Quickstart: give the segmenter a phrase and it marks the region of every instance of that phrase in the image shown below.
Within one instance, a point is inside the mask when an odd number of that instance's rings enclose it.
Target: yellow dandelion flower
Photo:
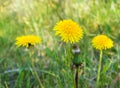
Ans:
[[[95,37],[94,37],[92,41],[92,43],[93,47],[99,50],[103,50],[108,49],[112,47],[113,47],[113,41],[105,35],[99,35]]]
[[[41,43],[41,38],[38,36],[30,35],[26,35],[28,36],[21,36],[16,38],[16,43],[15,44],[20,47],[21,46],[27,47],[28,48],[30,46],[34,46],[36,44]]]
[[[83,31],[79,25],[75,22],[71,20],[64,20],[59,22],[55,25],[54,30],[56,31],[56,35],[58,35],[62,38],[60,39],[67,43],[69,42],[72,43],[78,42],[83,36]]]

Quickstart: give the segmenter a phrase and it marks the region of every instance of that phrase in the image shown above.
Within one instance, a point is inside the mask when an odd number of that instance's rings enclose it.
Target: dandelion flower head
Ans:
[[[94,37],[92,41],[92,43],[93,47],[99,50],[105,50],[110,48],[113,47],[113,42],[110,38],[105,35],[99,35],[95,37]]]
[[[75,22],[71,20],[64,20],[59,22],[55,25],[54,30],[56,31],[56,35],[60,36],[62,41],[63,41],[67,43],[69,42],[72,43],[78,42],[81,38],[82,40],[83,35],[83,32],[80,26]]]
[[[28,36],[21,36],[16,38],[16,43],[15,44],[20,47],[21,46],[27,47],[28,48],[30,46],[34,46],[36,44],[41,43],[41,38],[38,36],[30,35],[26,35]]]

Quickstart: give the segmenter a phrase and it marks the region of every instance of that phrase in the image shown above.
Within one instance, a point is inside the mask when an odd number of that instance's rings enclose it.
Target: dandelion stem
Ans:
[[[32,67],[34,71],[34,73],[38,81],[40,86],[42,87],[40,88],[44,88],[40,79],[39,78],[39,77],[34,65],[34,62],[32,60],[31,64],[32,62]]]
[[[78,66],[76,66],[76,70],[75,79],[75,84],[76,86],[74,87],[78,88],[78,70],[79,70]]]
[[[44,88],[44,86],[43,86],[38,74],[35,67],[34,62],[32,59],[32,58],[31,59],[31,63],[34,73],[34,74],[36,77],[39,83],[40,88]],[[29,51],[30,57],[32,57],[33,53],[34,55],[34,53],[30,51],[30,53]]]
[[[96,82],[97,88],[99,87],[100,74],[101,67],[102,59],[102,49],[100,52],[100,57],[98,66],[98,70],[97,79],[97,84]]]
[[[5,87],[8,88],[8,85],[6,81],[5,82]]]

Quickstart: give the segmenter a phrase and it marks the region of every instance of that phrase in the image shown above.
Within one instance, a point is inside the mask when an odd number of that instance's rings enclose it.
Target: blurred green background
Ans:
[[[97,73],[97,68],[99,56],[99,52],[91,47],[91,39],[95,36],[99,34],[104,34],[110,37],[114,42],[114,46],[112,49],[104,51],[102,68],[101,77],[101,88],[120,88],[120,82],[119,78],[120,70],[120,0],[0,0],[0,88],[40,88],[37,80],[33,74],[29,61],[26,61],[30,58],[25,48],[19,48],[15,45],[15,41],[16,37],[23,35],[27,35],[31,34],[40,36],[42,39],[42,44],[35,47],[33,59],[34,59],[36,68],[40,78],[45,88],[74,88],[73,75],[71,72],[70,65],[66,60],[66,54],[67,44],[63,43],[55,34],[53,30],[54,25],[59,21],[65,19],[71,19],[78,23],[82,28],[84,32],[84,36],[82,40],[78,44],[81,50],[81,54],[80,58],[82,58],[84,66],[81,70],[82,70],[82,74],[79,78],[79,88],[95,88],[96,77]]]

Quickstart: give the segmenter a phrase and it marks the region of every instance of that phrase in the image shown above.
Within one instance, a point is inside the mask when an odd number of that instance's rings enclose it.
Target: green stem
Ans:
[[[5,88],[8,88],[8,85],[6,81],[5,82]]]
[[[32,62],[32,67],[34,71],[34,73],[38,81],[41,88],[44,88],[40,79],[36,70],[35,65],[34,67],[34,62],[32,60],[31,64]]]
[[[75,88],[78,88],[78,69],[79,69],[77,65],[76,70],[75,81],[75,86],[76,84]]]
[[[100,52],[100,57],[99,61],[98,68],[97,81],[97,88],[99,87],[100,74],[101,67],[102,59],[102,49]]]
[[[37,79],[39,83],[39,86],[42,88],[44,88],[44,86],[43,86],[38,74],[35,67],[34,62],[32,59],[33,52],[32,54],[31,50],[29,53],[30,55],[31,63],[34,73],[34,74]]]
[[[74,88],[76,87],[75,80],[75,76],[74,71],[73,69],[72,74],[73,82]]]
[[[65,65],[68,67],[70,67],[71,61],[71,45],[69,43],[66,48],[66,56]]]

